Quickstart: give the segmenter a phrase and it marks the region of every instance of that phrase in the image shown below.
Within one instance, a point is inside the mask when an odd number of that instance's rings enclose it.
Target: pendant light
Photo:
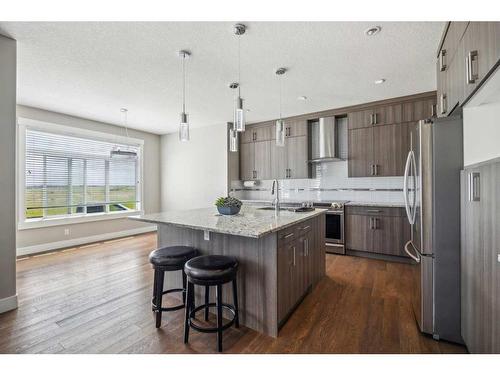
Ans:
[[[280,147],[285,147],[285,124],[282,118],[282,76],[286,73],[286,68],[278,68],[275,73],[277,75],[279,82],[279,118],[276,122],[276,145]]]
[[[234,119],[233,123],[235,131],[241,132],[245,131],[245,122],[243,104],[243,100],[241,97],[240,84],[238,86],[238,95],[236,99],[234,113]],[[240,43],[240,37],[244,34],[246,30],[246,26],[242,24],[236,24],[234,27],[234,32],[238,39],[238,83],[242,82],[240,81],[241,65],[241,61],[240,50],[241,52]]]
[[[181,50],[178,54],[182,61],[182,111],[180,115],[179,138],[180,141],[185,142],[190,140],[189,129],[189,117],[185,109],[185,83],[186,79],[185,66],[185,60],[190,57],[190,52],[185,50]]]
[[[232,124],[228,122],[228,125],[231,125],[229,129],[229,148],[230,152],[238,152],[238,132],[235,127],[235,123],[233,122]],[[234,90],[238,88],[239,86],[240,85],[236,82],[232,82],[234,83],[229,84],[229,88]]]
[[[110,152],[110,158],[120,158],[133,159],[137,158],[137,152],[129,149],[128,144],[125,150],[119,147],[121,146],[115,145]],[[122,115],[122,124],[125,129],[125,133],[127,140],[129,139],[128,128],[128,108],[119,108]]]

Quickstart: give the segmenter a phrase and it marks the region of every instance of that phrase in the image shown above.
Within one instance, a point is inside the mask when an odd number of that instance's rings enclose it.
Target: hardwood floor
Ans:
[[[156,245],[156,234],[146,234],[19,260],[17,264],[19,309],[0,315],[0,353],[214,353],[216,348],[216,335],[191,332],[189,345],[183,345],[183,310],[164,314],[162,328],[156,330],[150,304],[153,272],[149,265],[147,255]],[[224,353],[465,353],[464,347],[434,340],[418,333],[406,291],[410,284],[408,265],[347,256],[327,255],[327,275],[305,299],[281,330],[278,338],[274,339],[246,328],[227,330],[224,335]]]

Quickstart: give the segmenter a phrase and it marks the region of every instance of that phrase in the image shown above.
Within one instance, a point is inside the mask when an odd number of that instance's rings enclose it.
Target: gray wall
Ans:
[[[32,229],[17,230],[17,247],[20,248],[92,236],[104,235],[114,232],[119,232],[149,226],[149,225],[123,218],[110,220]],[[155,134],[133,130],[129,130],[130,137],[144,139],[143,164],[143,179],[144,199],[143,206],[146,213],[160,212],[160,136]],[[124,136],[124,128],[117,126],[30,107],[17,105],[17,116],[47,122],[68,126]],[[64,228],[70,229],[69,235],[64,235]]]
[[[0,205],[1,209],[0,220],[0,300],[16,295],[15,260],[16,253],[15,210],[15,165],[16,125],[16,42],[0,35],[0,192]]]

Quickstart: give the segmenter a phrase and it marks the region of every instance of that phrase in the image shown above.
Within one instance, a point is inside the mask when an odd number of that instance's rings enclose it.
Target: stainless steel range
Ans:
[[[344,206],[349,201],[335,201],[333,202],[315,202],[313,206],[320,208],[325,208],[329,211],[326,212],[326,226],[325,230],[326,244],[326,250],[328,253],[345,254],[344,220]]]

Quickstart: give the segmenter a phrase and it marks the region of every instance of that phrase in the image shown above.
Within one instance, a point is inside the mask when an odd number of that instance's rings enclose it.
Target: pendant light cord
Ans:
[[[241,93],[240,89],[241,85],[240,79],[241,81],[241,46],[240,48],[241,40],[241,35],[238,35],[238,97],[241,97]]]
[[[279,118],[281,121],[282,117],[282,78],[280,74],[279,79]]]
[[[182,98],[183,104],[183,113],[185,113],[185,83],[186,79],[185,70],[185,58],[186,60],[185,54],[182,58],[182,63],[183,81],[183,94]]]

